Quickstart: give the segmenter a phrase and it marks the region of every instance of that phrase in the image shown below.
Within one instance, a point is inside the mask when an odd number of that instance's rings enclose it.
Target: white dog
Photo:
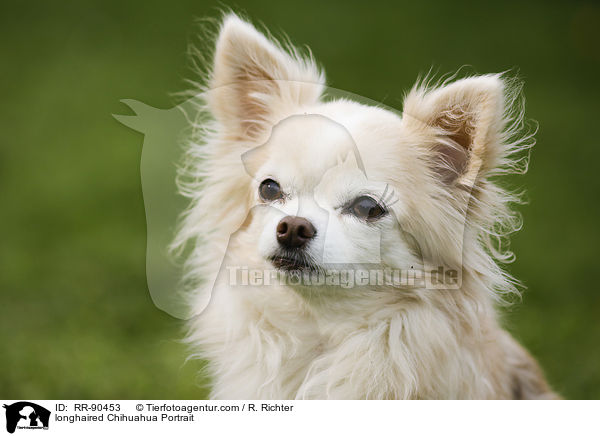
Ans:
[[[187,180],[181,190],[192,199],[174,245],[192,247],[187,278],[193,285],[191,304],[193,312],[188,340],[208,363],[214,399],[494,399],[555,398],[533,358],[499,325],[495,307],[506,293],[515,292],[513,279],[497,265],[511,254],[500,249],[500,239],[519,224],[508,205],[517,199],[497,185],[491,177],[517,169],[517,154],[531,146],[531,137],[515,137],[522,120],[517,90],[499,75],[474,76],[437,87],[416,85],[405,98],[402,115],[380,107],[344,99],[324,99],[324,77],[310,57],[301,57],[295,49],[282,47],[233,14],[222,21],[206,89],[195,90],[205,94],[186,162]]]

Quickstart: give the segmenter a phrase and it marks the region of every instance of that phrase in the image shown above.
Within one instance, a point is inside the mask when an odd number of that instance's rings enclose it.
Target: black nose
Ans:
[[[286,216],[277,225],[276,233],[278,242],[283,246],[287,248],[299,248],[306,244],[306,242],[313,238],[316,234],[316,230],[312,224],[305,218],[294,216]]]

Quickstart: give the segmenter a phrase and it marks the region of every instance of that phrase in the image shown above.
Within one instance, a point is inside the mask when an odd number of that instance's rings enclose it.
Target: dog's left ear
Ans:
[[[405,99],[403,113],[403,123],[412,134],[418,145],[424,149],[424,155],[435,175],[443,183],[449,185],[459,184],[472,186],[478,177],[499,165],[502,154],[502,138],[504,106],[504,83],[499,75],[488,75],[463,79],[442,87],[431,90],[416,86]]]
[[[227,132],[235,135],[240,139],[251,139],[267,131],[283,117],[290,115],[303,106],[317,102],[321,95],[324,84],[324,77],[310,58],[303,58],[292,49],[286,51],[259,32],[251,25],[232,14],[224,18],[216,45],[213,68],[207,100],[211,111],[219,123],[225,127]]]

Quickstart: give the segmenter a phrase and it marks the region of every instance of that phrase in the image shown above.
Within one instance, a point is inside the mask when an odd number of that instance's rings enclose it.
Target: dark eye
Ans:
[[[347,209],[348,212],[361,219],[366,220],[374,220],[384,215],[386,211],[377,201],[370,197],[366,196],[362,196],[355,199]]]
[[[283,194],[281,190],[280,185],[275,181],[271,179],[267,179],[260,183],[259,189],[259,193],[261,198],[266,201],[273,201],[282,198]]]

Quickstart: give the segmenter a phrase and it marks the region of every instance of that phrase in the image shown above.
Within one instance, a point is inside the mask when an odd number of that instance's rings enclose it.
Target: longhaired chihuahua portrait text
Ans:
[[[498,73],[432,83],[422,79],[406,94],[401,112],[345,95],[334,96],[325,85],[325,76],[310,56],[275,40],[232,13],[221,22],[205,83],[192,92],[202,98],[192,127],[180,189],[190,200],[173,247],[192,247],[185,262],[191,313],[187,342],[194,348],[194,356],[206,360],[213,399],[556,399],[534,358],[500,326],[498,308],[515,290],[516,281],[502,267],[512,256],[501,243],[519,226],[518,216],[510,207],[520,198],[498,184],[499,176],[524,170],[533,137],[522,132],[523,116],[519,82]]]

